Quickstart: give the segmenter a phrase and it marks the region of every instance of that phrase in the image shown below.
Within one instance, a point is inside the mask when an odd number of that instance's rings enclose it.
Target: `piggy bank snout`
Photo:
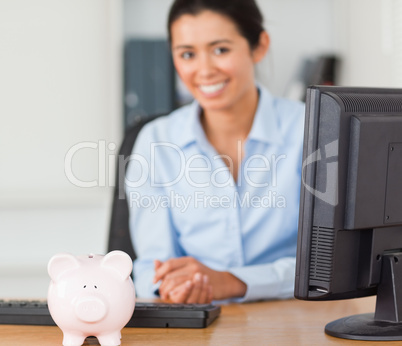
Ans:
[[[98,297],[94,296],[83,296],[78,299],[75,304],[75,313],[77,317],[81,320],[85,322],[91,323],[96,322],[102,320],[106,316],[107,312],[107,306],[103,300]]]

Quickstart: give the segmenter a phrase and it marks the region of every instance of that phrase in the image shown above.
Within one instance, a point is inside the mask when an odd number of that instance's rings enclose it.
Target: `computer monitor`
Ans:
[[[334,300],[377,295],[376,313],[357,315],[343,318],[325,325],[326,334],[343,338],[363,340],[402,340],[402,89],[311,86],[307,90],[306,111],[298,240],[296,264],[295,298],[307,300]]]

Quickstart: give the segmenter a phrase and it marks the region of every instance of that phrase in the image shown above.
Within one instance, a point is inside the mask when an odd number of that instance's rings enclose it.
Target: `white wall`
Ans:
[[[99,172],[99,163],[106,160],[117,151],[108,149],[107,145],[120,142],[122,122],[121,111],[121,55],[122,39],[121,0],[66,0],[62,1],[44,0],[0,0],[0,163],[0,297],[11,294],[18,294],[18,289],[12,282],[13,273],[37,273],[46,278],[46,265],[50,257],[57,252],[66,251],[78,254],[92,252],[101,253],[105,251],[111,196],[104,170]],[[105,145],[107,149],[99,155],[99,150],[89,148],[78,151],[71,159],[72,173],[81,181],[98,181],[105,176],[107,183],[100,187],[84,188],[74,185],[66,174],[65,158],[70,149],[82,142]],[[31,293],[29,285],[24,286],[28,295],[42,295],[44,285],[40,283],[36,291]]]
[[[334,0],[305,0],[301,1],[297,0],[257,0],[266,20],[266,28],[270,34],[271,38],[271,48],[267,57],[258,68],[258,71],[261,81],[271,89],[274,94],[281,96],[286,94],[289,85],[294,79],[299,72],[301,60],[305,58],[310,58],[324,54],[332,54],[337,53],[338,48],[336,44],[336,31],[334,27],[332,8]]]
[[[341,72],[341,81],[343,85],[388,87],[402,87],[402,2],[398,0],[338,0],[334,2],[335,26],[338,33],[338,46],[343,62]]]

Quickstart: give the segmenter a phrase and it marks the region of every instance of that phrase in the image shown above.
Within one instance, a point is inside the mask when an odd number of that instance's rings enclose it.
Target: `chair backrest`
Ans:
[[[108,243],[108,252],[115,250],[121,250],[129,254],[133,261],[137,258],[132,244],[129,227],[129,211],[124,188],[124,182],[126,170],[129,162],[128,158],[130,157],[136,139],[140,131],[145,124],[165,114],[163,114],[152,116],[151,117],[141,118],[130,128],[126,132],[119,150],[118,159],[116,166],[117,167],[112,207]]]

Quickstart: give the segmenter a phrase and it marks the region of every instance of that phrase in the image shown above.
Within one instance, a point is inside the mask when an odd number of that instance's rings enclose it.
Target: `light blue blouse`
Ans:
[[[154,274],[153,259],[164,261],[172,257],[191,256],[213,269],[230,272],[247,284],[247,291],[242,301],[293,297],[296,246],[304,118],[304,107],[302,103],[273,97],[267,90],[259,86],[259,101],[252,128],[245,144],[245,154],[235,183],[225,162],[208,141],[200,123],[200,107],[196,101],[146,125],[137,137],[126,176],[126,191],[130,212],[130,227],[134,248],[138,257],[134,262],[134,277],[138,297],[153,297],[157,285],[151,284]]]

